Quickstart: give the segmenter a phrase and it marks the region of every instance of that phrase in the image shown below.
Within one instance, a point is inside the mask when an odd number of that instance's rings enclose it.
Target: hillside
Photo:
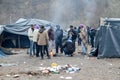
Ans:
[[[120,8],[119,10],[120,5],[120,1],[118,0],[0,0],[0,24],[9,24],[14,22],[20,18],[35,18],[42,19],[54,22],[58,24],[60,24],[64,26],[64,27],[68,27],[71,24],[77,26],[81,23],[92,26],[97,26],[100,17],[119,17],[120,15]]]

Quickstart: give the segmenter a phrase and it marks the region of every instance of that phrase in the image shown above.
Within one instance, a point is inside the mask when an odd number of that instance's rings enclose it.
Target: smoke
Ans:
[[[51,20],[56,23],[64,26],[68,26],[72,24],[73,25],[79,25],[81,22],[87,25],[90,25],[91,21],[93,18],[95,14],[96,8],[96,4],[95,0],[54,0],[52,4],[51,5],[51,10],[52,18]]]
[[[72,2],[74,1],[70,0],[66,2],[64,1],[66,0],[55,0],[52,4],[51,9],[52,17],[52,21],[59,24],[64,24],[66,22],[67,24],[69,20],[71,15],[72,15],[71,12],[72,14],[71,10],[73,9],[73,3]],[[69,16],[68,17],[68,15],[69,15]]]
[[[90,25],[94,19],[95,14],[96,10],[96,6],[97,8],[95,0],[83,0],[84,2],[84,6],[85,4],[84,8],[85,18],[86,22],[85,23],[86,25]]]

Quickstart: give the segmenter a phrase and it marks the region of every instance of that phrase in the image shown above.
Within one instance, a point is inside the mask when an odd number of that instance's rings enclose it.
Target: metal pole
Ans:
[[[18,45],[20,49],[20,35],[18,35]]]
[[[11,23],[11,14],[10,16],[10,25]]]

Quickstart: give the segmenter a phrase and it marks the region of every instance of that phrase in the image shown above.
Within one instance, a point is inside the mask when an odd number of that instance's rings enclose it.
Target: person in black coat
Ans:
[[[96,32],[96,30],[92,28],[90,31],[91,44],[92,49],[94,46],[94,39]]]
[[[75,53],[75,43],[77,36],[75,31],[72,25],[70,25],[70,30],[68,32],[68,39],[71,39],[74,45],[73,44],[74,50]]]
[[[62,47],[63,52],[64,50],[65,55],[72,56],[73,56],[74,49],[73,45],[74,47],[74,42],[73,44],[72,40],[68,39]]]

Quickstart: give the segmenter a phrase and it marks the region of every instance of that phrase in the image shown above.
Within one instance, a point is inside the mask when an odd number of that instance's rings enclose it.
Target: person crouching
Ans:
[[[74,48],[74,42],[73,44],[72,40],[68,39],[62,47],[63,51],[64,51],[65,55],[69,56],[73,56]]]

